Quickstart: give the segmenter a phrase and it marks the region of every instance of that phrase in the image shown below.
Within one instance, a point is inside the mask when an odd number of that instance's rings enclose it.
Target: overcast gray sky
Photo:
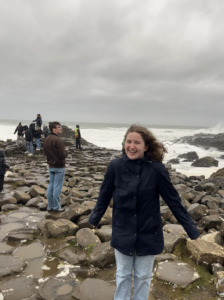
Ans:
[[[0,0],[0,119],[31,119],[41,112],[43,119],[64,121],[129,123],[138,122],[157,125],[190,125],[207,126],[214,125],[223,120],[224,108],[224,0],[196,0],[46,0]]]

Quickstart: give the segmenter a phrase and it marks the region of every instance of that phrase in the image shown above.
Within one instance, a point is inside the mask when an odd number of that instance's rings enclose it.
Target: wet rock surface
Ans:
[[[73,296],[75,299],[86,300],[113,300],[116,287],[102,280],[96,279],[86,279],[80,286],[74,294],[73,292]]]
[[[157,268],[156,277],[159,279],[167,281],[180,286],[181,288],[185,288],[186,287],[191,283],[200,278],[200,275],[191,267],[185,263],[177,262],[159,262]]]
[[[27,299],[31,299],[32,296],[36,294],[36,286],[38,286],[37,281],[36,279],[23,277],[18,277],[9,280],[1,284],[0,285],[0,290],[3,296],[4,296],[3,300],[16,300]]]
[[[112,229],[112,201],[100,222],[97,229],[92,229],[88,222],[89,216],[96,203],[107,166],[112,159],[121,156],[120,151],[99,148],[83,140],[83,151],[76,150],[74,144],[73,131],[68,128],[64,127],[64,142],[69,148],[64,181],[61,197],[61,206],[65,207],[65,212],[59,213],[53,213],[47,212],[47,201],[46,192],[49,180],[48,167],[42,150],[31,158],[24,155],[25,149],[17,148],[14,141],[5,142],[1,144],[7,155],[6,160],[12,167],[5,181],[5,194],[0,194],[0,255],[2,274],[0,281],[1,296],[5,299],[71,299],[88,300],[113,299],[115,288],[115,274],[116,268],[114,250],[110,245]],[[181,202],[188,211],[195,222],[201,235],[198,242],[190,241],[186,233],[162,198],[160,196],[160,205],[165,243],[163,253],[156,256],[154,268],[159,272],[158,266],[165,268],[161,275],[154,275],[149,300],[160,299],[216,299],[217,293],[221,294],[222,286],[222,275],[224,263],[223,241],[224,235],[224,173],[220,171],[215,175],[207,179],[202,176],[187,176],[179,173],[167,165],[171,180],[181,197]],[[197,162],[197,153],[187,153],[182,156],[178,156],[179,161],[185,160]],[[184,294],[185,289],[192,291],[190,298]],[[211,279],[217,275],[217,282],[215,286]],[[201,279],[196,276],[197,269],[200,270]],[[197,279],[198,288],[192,283]],[[19,285],[24,291],[18,292]],[[176,295],[174,289],[179,289]],[[24,288],[29,285],[30,289]]]

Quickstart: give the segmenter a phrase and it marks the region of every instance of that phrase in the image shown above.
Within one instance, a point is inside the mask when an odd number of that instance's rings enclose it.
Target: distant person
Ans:
[[[47,196],[48,204],[47,211],[55,213],[62,212],[66,209],[61,208],[60,201],[60,197],[63,184],[64,180],[65,168],[65,159],[68,154],[67,149],[64,144],[63,140],[58,137],[62,131],[61,124],[55,121],[50,123],[50,129],[51,133],[44,141],[44,146],[43,144],[45,154],[47,158],[47,162],[49,166],[49,183],[47,191]]]
[[[74,131],[75,131],[76,146],[77,149],[81,150],[81,135],[79,127],[79,125],[76,125],[76,127]]]
[[[125,153],[125,136],[122,142],[122,153],[124,156]]]
[[[36,122],[36,127],[37,127],[41,128],[42,124],[42,119],[40,114],[37,114],[37,118],[34,120],[32,121],[35,122]]]
[[[25,136],[26,141],[25,142],[26,149],[27,151],[25,152],[26,154],[29,153],[28,156],[32,156],[33,154],[33,136],[32,123],[28,129],[28,126],[24,126]]]
[[[43,131],[45,139],[48,135],[50,135],[51,132],[50,131],[49,126],[48,126],[44,124],[43,127]],[[50,126],[50,121],[49,124]]]
[[[0,150],[0,194],[4,194],[6,192],[3,189],[4,182],[4,178],[6,171],[11,167],[7,164],[6,164],[4,156],[5,158],[5,152],[2,150]]]
[[[23,138],[24,134],[23,131],[23,127],[21,123],[21,121],[16,128],[14,134],[17,132],[17,146],[19,146],[19,142],[21,139],[22,146],[24,143],[24,136]]]
[[[36,143],[36,150],[39,151],[40,151],[41,147],[40,138],[41,140],[41,134],[44,132],[38,127],[36,127],[34,133],[34,135]]]
[[[167,204],[178,222],[183,226],[189,237],[193,240],[197,240],[200,234],[194,222],[186,209],[181,203],[181,199],[171,182],[168,171],[162,163],[166,150],[163,145],[159,142],[147,128],[133,124],[127,131],[125,137],[125,154],[118,158],[111,161],[107,169],[105,176],[96,205],[91,214],[88,222],[94,227],[98,225],[113,197],[113,216],[111,246],[115,249],[116,267],[116,289],[114,300],[130,300],[132,289],[132,276],[134,279],[134,293],[132,299],[139,300],[144,300],[148,299],[155,255],[160,254],[164,248],[163,228],[160,210],[160,195]]]

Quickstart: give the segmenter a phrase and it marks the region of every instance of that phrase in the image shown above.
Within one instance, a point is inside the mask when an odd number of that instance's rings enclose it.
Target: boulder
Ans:
[[[0,207],[4,206],[2,205],[11,204],[16,204],[17,202],[16,198],[14,198],[11,194],[7,193],[0,196]]]
[[[74,265],[79,264],[79,257],[72,249],[68,248],[64,249],[57,255],[58,258],[66,261],[70,264]]]
[[[197,203],[201,203],[202,198],[206,195],[205,194],[204,192],[199,192],[197,196],[193,199],[192,204]]]
[[[198,224],[200,227],[204,227],[206,229],[216,228],[219,229],[223,221],[222,220],[218,215],[208,215],[210,216],[206,216],[202,218]]]
[[[206,156],[206,157],[201,158],[195,161],[191,164],[191,166],[200,167],[214,167],[212,166],[218,167],[218,162],[219,164],[218,160],[215,159],[211,157]]]
[[[224,252],[223,247],[217,244],[202,240],[196,241],[195,241],[188,239],[187,242],[187,251],[190,253],[191,257],[197,264],[205,266],[207,269],[211,270],[211,265],[214,263],[219,263],[223,265],[224,263]]]
[[[41,201],[41,200],[40,196],[38,196],[36,197],[31,199],[27,202],[25,206],[30,207],[37,207],[38,205]]]
[[[200,275],[190,266],[185,263],[179,262],[169,262],[165,261],[167,262],[159,262],[157,268],[156,274],[156,278],[160,279],[161,280],[167,281],[171,283],[179,286],[183,289],[196,280],[200,279]]]
[[[78,230],[79,228],[77,225],[70,221],[65,219],[59,219],[55,221],[51,220],[49,221],[51,222],[46,222],[43,224],[46,231],[44,231],[44,235],[48,237],[58,238],[66,235],[70,236],[74,236]],[[46,220],[42,221],[43,222]],[[40,226],[41,228],[41,225]]]
[[[174,249],[175,246],[180,242],[186,240],[186,239],[185,235],[181,234],[177,232],[173,232],[167,233],[169,232],[164,231],[163,236],[164,234],[164,249],[166,253],[172,253]]]
[[[220,169],[215,172],[211,174],[210,178],[224,177],[224,168],[222,168]]]
[[[183,154],[178,155],[178,158],[182,158],[188,161],[193,161],[199,159],[199,158],[198,154],[194,151],[190,151],[192,152],[188,152]]]
[[[47,218],[52,218],[56,219],[63,218],[71,221],[75,221],[77,217],[78,217],[82,215],[87,215],[91,213],[91,209],[85,206],[81,206],[81,205],[77,203],[73,203],[75,204],[70,205],[68,209],[64,212],[55,214],[54,215],[50,214],[47,215]]]
[[[203,217],[204,217],[205,213],[205,209],[204,206],[197,203],[195,203],[191,205],[188,209],[188,211],[193,220],[198,221]]]
[[[172,159],[168,161],[168,163],[173,164],[179,164],[180,162],[180,160],[178,159]]]
[[[6,204],[2,206],[1,209],[2,211],[17,210],[20,208],[16,205],[14,204]]]
[[[172,213],[168,206],[160,206],[160,212],[162,217],[167,221],[169,221],[171,217]]]
[[[37,197],[39,195],[44,196],[46,192],[46,190],[36,185],[32,185],[34,186],[31,186],[29,193],[33,199],[34,198]]]
[[[93,249],[89,257],[89,258],[88,262],[96,267],[103,268],[110,265],[115,263],[115,259],[114,250],[110,245],[110,242],[106,242],[101,244],[95,245],[94,244]]]
[[[221,233],[217,231],[217,232],[210,233],[202,236],[201,239],[202,240],[204,240],[210,242],[215,243],[221,246],[223,246],[224,241],[223,240]]]
[[[97,229],[95,230],[95,234],[98,236],[102,243],[105,242],[109,241],[111,240],[112,232],[112,225],[105,225],[107,226],[103,226],[99,229]]]
[[[85,247],[89,245],[90,244],[100,244],[101,242],[99,238],[95,235],[93,233],[91,229],[87,228],[82,228],[77,232],[76,237],[77,243],[83,247]]]
[[[26,204],[31,198],[29,194],[21,191],[16,191],[13,195],[14,199],[15,197],[18,203]]]

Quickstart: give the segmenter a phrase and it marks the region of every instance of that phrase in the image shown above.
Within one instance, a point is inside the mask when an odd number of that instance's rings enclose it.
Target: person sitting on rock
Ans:
[[[20,139],[23,146],[24,143],[24,137],[23,137],[24,135],[23,130],[24,130],[22,125],[21,122],[20,122],[16,128],[14,134],[17,132],[17,146],[19,146],[19,141]]]
[[[49,183],[47,191],[47,198],[48,204],[47,211],[55,213],[62,212],[66,209],[61,208],[60,201],[60,197],[64,180],[65,168],[65,159],[68,155],[67,148],[64,144],[63,140],[57,136],[62,132],[61,124],[55,121],[50,123],[50,127],[51,133],[44,141],[44,151],[47,158],[47,162],[49,166]]]
[[[200,235],[197,228],[186,209],[181,203],[180,197],[170,181],[169,173],[162,163],[166,149],[153,135],[147,128],[133,124],[126,132],[124,148],[126,153],[119,158],[111,161],[107,169],[105,176],[96,205],[91,214],[88,222],[95,228],[99,223],[113,197],[113,208],[112,231],[111,246],[115,249],[116,267],[116,280],[117,288],[115,293],[114,300],[130,300],[131,296],[132,278],[132,273],[134,276],[134,294],[132,299],[148,299],[149,292],[155,255],[159,254],[163,251],[164,243],[162,221],[160,211],[160,203],[159,199],[160,195],[168,205],[176,219],[184,228],[188,235],[192,240],[196,240]]]
[[[36,127],[41,128],[42,124],[42,119],[40,114],[37,114],[37,118],[31,122],[36,122]]]
[[[6,172],[10,167],[7,163],[6,165],[5,158],[5,152],[2,150],[0,150],[0,194],[2,194],[6,192],[3,189],[4,181],[4,177]]]
[[[31,124],[29,128],[27,127],[29,126],[24,126],[25,134],[25,140],[26,138],[25,146],[27,151],[25,153],[29,155],[27,156],[32,156],[33,154],[33,132]]]

